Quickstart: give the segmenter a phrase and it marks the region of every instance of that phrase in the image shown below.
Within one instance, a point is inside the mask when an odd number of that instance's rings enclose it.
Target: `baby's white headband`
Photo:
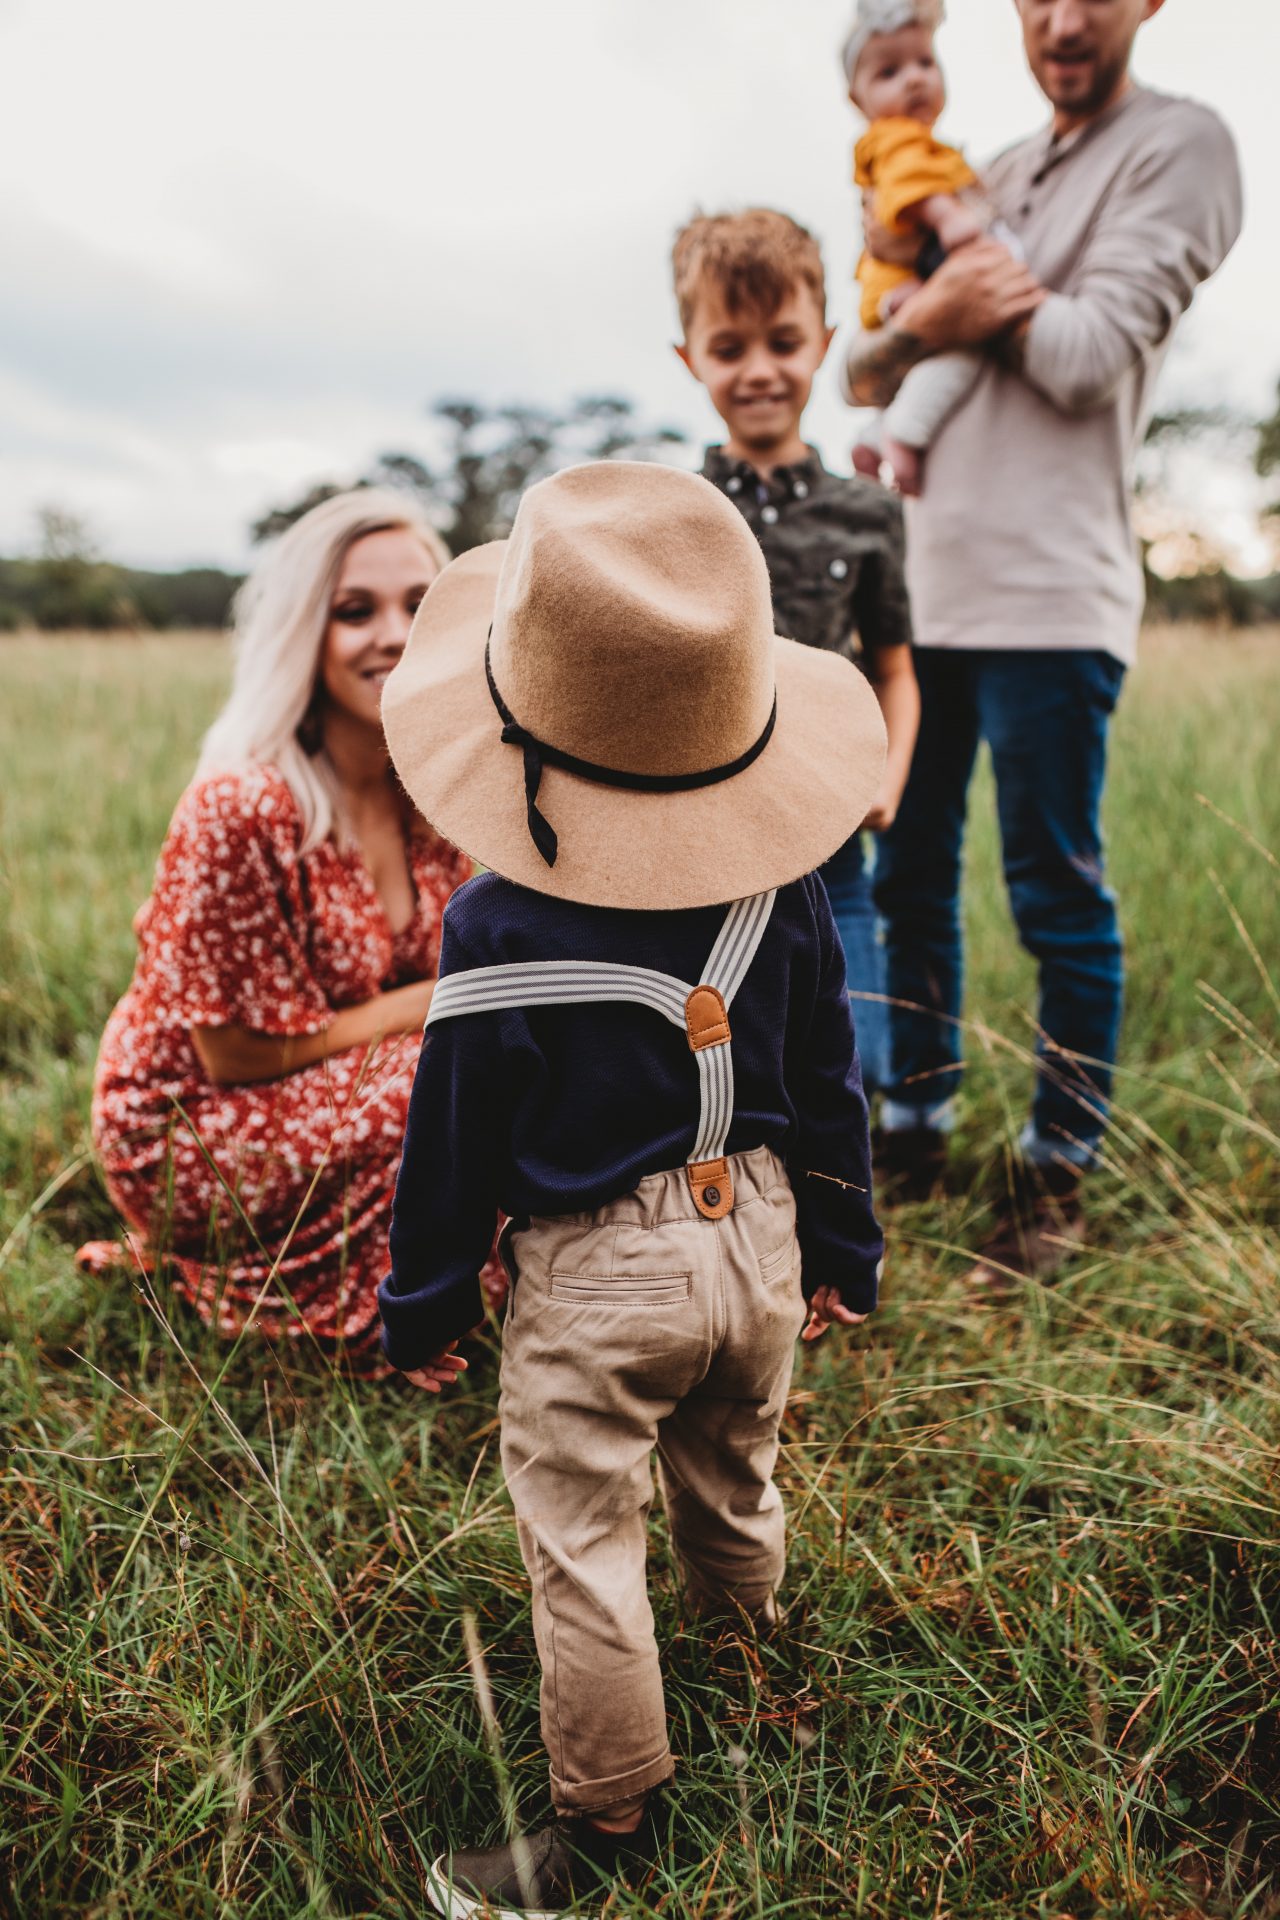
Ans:
[[[875,35],[894,33],[907,26],[919,25],[934,33],[944,19],[944,0],[859,0],[854,22],[841,48],[841,60],[847,82],[851,86],[859,60],[869,40]]]

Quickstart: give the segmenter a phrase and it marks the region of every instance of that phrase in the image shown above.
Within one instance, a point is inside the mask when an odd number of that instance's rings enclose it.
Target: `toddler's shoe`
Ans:
[[[428,1873],[427,1888],[434,1907],[449,1920],[552,1920],[585,1896],[598,1896],[601,1902],[618,1882],[641,1878],[656,1856],[657,1840],[651,1811],[647,1808],[638,1830],[629,1834],[602,1832],[584,1819],[562,1818],[540,1832],[488,1849],[467,1850],[441,1856]]]

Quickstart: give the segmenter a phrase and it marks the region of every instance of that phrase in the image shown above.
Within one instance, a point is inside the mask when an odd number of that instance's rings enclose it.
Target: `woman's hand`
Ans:
[[[455,1351],[458,1343],[454,1341],[420,1368],[405,1372],[405,1378],[423,1390],[437,1394],[445,1387],[454,1383],[459,1375],[468,1369],[468,1362]]]
[[[387,1033],[419,1032],[425,1024],[435,986],[435,980],[414,982],[376,997],[389,1021],[385,1029]]]
[[[321,1032],[309,1035],[272,1035],[231,1023],[220,1026],[192,1026],[189,1030],[195,1050],[210,1080],[217,1085],[250,1084],[277,1079],[317,1063],[351,1047],[370,1044],[389,1036],[419,1032],[425,1023],[435,982],[423,980],[386,992],[356,1006],[339,1010]]]
[[[810,1317],[801,1335],[802,1341],[811,1342],[821,1337],[833,1322],[850,1327],[862,1324],[869,1316],[865,1314],[855,1313],[845,1307],[838,1291],[833,1285],[817,1288],[810,1302]]]

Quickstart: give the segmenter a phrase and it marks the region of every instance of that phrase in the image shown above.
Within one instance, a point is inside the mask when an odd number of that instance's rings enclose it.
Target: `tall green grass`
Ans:
[[[688,1622],[655,1516],[653,1585],[681,1775],[666,1860],[649,1885],[611,1901],[615,1916],[1012,1916],[1280,1914],[1280,1253],[1279,1054],[1280,640],[1155,635],[1118,714],[1109,801],[1112,868],[1129,936],[1130,992],[1110,1168],[1094,1182],[1089,1244],[1051,1293],[1030,1286],[994,1307],[966,1296],[962,1270],[1001,1190],[1027,1094],[1032,976],[1007,927],[985,774],[975,790],[969,878],[972,1070],[950,1194],[891,1216],[886,1304],[863,1335],[803,1353],[788,1413],[782,1474],[791,1526],[787,1630],[775,1646]],[[513,1789],[527,1820],[546,1809],[528,1600],[496,1457],[494,1345],[481,1342],[464,1388],[439,1405],[398,1384],[353,1384],[307,1353],[285,1359],[247,1342],[231,1354],[146,1281],[87,1282],[71,1264],[77,1241],[114,1225],[87,1150],[86,1107],[96,1036],[132,962],[129,923],[227,667],[215,641],[17,641],[0,645],[0,931],[1,1405],[8,1449],[0,1538],[0,1903],[20,1915],[152,1920],[422,1913],[424,1864],[443,1845],[500,1831],[502,1798],[465,1653],[468,1614],[484,1648]]]

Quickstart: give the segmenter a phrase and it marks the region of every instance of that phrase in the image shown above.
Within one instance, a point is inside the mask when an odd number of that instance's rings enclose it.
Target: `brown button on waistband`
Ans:
[[[695,1207],[704,1218],[718,1221],[732,1211],[734,1204],[733,1182],[727,1159],[722,1157],[715,1160],[689,1164],[686,1170]]]

